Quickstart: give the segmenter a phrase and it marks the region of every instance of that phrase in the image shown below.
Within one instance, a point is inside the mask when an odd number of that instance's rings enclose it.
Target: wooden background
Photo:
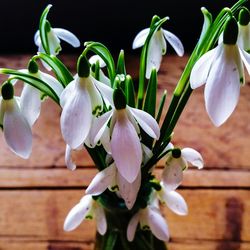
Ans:
[[[210,122],[204,109],[203,88],[195,91],[175,130],[174,143],[181,147],[193,147],[202,153],[206,167],[201,171],[190,167],[185,173],[183,184],[179,190],[186,200],[189,207],[189,215],[184,217],[177,216],[164,207],[164,213],[169,225],[171,236],[169,250],[250,250],[250,100],[250,84],[248,79],[246,85],[242,90],[239,104],[228,122],[219,128],[215,128]],[[92,249],[95,230],[94,222],[85,222],[73,232],[67,233],[63,231],[63,222],[70,208],[74,206],[84,194],[84,190],[96,172],[92,162],[86,153],[76,154],[75,158],[79,166],[76,171],[72,172],[66,169],[64,162],[64,154],[65,146],[61,136],[59,123],[60,109],[49,100],[43,104],[41,117],[33,128],[33,151],[29,160],[23,160],[13,155],[7,147],[1,132],[0,165],[0,250],[85,250]],[[159,76],[159,94],[167,87],[169,98],[188,57],[180,58],[172,56],[167,56],[164,60]],[[0,58],[0,67],[24,68],[28,61],[29,56],[6,56]],[[130,73],[137,77],[138,58],[130,57],[127,62]],[[67,56],[62,59],[74,72],[75,56]],[[160,161],[158,172],[160,173],[164,161]]]

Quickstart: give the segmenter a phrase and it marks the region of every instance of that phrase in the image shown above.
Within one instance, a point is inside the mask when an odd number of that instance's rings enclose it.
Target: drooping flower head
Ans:
[[[147,59],[146,78],[150,79],[150,75],[153,68],[156,68],[157,72],[159,70],[162,58],[162,55],[166,54],[167,48],[167,44],[165,40],[165,39],[169,42],[179,56],[183,56],[184,52],[184,48],[180,40],[177,36],[170,32],[162,28],[161,28],[155,32],[149,44],[148,51]],[[140,47],[143,46],[149,34],[150,30],[150,28],[146,28],[139,32],[136,36],[133,42],[132,48],[135,49]],[[169,19],[168,16],[167,19]]]
[[[205,105],[208,114],[215,126],[220,126],[227,120],[234,110],[238,102],[240,91],[240,86],[245,82],[244,78],[243,61],[249,73],[250,71],[250,55],[239,47],[237,46],[238,26],[236,19],[232,17],[226,22],[224,33],[223,31],[223,42],[218,45],[217,47],[206,53],[197,61],[192,70],[190,77],[191,88],[194,89],[206,83],[204,94],[205,96]]]
[[[108,101],[112,103],[112,96],[113,90],[106,85],[98,81],[90,75],[90,71],[88,62],[85,56],[80,56],[78,63],[78,73],[73,81],[69,83],[62,93],[60,97],[60,103],[63,110],[61,117],[61,126],[62,134],[67,144],[73,149],[75,149],[85,142],[90,130],[92,122],[93,117],[97,115],[102,111],[103,107],[103,100],[107,99]]]
[[[119,172],[128,182],[132,183],[136,179],[141,168],[142,160],[142,148],[138,134],[140,133],[140,129],[138,123],[144,131],[150,136],[155,139],[159,138],[160,131],[157,123],[152,116],[145,112],[144,111],[129,107],[126,103],[126,99],[122,90],[118,88],[114,90],[114,106],[112,110],[104,114],[96,119],[91,129],[90,140],[92,145],[96,145],[102,136],[110,120],[111,152],[113,158]]]
[[[9,82],[2,84],[1,92],[2,96],[0,99],[0,124],[3,129],[4,137],[10,149],[16,154],[21,157],[26,159],[30,156],[32,147],[32,136],[31,127],[26,119],[26,117],[21,111],[20,107],[19,102],[15,96],[14,98],[14,90],[13,85]]]

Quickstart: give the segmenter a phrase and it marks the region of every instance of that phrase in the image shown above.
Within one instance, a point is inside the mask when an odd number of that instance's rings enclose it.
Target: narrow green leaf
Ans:
[[[131,107],[135,107],[135,93],[133,81],[131,76],[130,75],[126,75],[125,84],[125,96],[126,94],[127,104]]]
[[[157,83],[158,85],[157,76],[157,72],[155,68],[153,68],[151,73],[147,88],[143,110],[145,111],[154,117],[155,117],[156,102],[157,92]]]
[[[201,34],[199,40],[200,41],[202,40],[204,36],[208,31],[211,25],[213,20],[212,15],[205,7],[202,7],[201,9],[202,15],[203,13],[204,20],[202,29]]]
[[[38,53],[38,57],[45,62],[51,67],[57,78],[62,84],[64,87],[66,86],[74,79],[72,75],[65,65],[59,60],[56,56],[43,53]]]
[[[161,117],[162,113],[165,102],[166,100],[167,92],[166,89],[163,93],[163,94],[161,98],[157,114],[156,119],[156,120],[159,124]]]
[[[49,11],[52,6],[50,3],[45,9],[42,14],[40,19],[39,28],[40,36],[42,44],[44,51],[48,54],[50,54],[50,51],[48,39],[46,28],[47,16],[49,12]]]
[[[108,233],[107,237],[106,235],[104,236],[106,240],[105,239],[104,245],[102,249],[105,250],[114,250],[114,248],[116,244],[118,237],[118,233],[120,232],[116,231],[113,230],[109,232]]]
[[[104,61],[106,63],[109,76],[112,85],[113,87],[113,81],[115,77],[116,73],[115,72],[115,67],[114,60],[110,52],[107,48],[107,47],[102,44],[98,42],[86,42],[85,44],[86,48],[84,52],[82,53],[87,53],[89,50],[100,56]]]
[[[124,51],[122,50],[121,50],[118,57],[117,66],[116,73],[118,74],[122,74],[126,75],[125,59],[124,55]]]
[[[0,73],[9,75],[13,76],[12,79],[18,79],[38,89],[46,95],[52,98],[55,102],[59,104],[59,98],[53,89],[45,82],[40,79],[30,75],[16,70],[1,68],[0,71]]]

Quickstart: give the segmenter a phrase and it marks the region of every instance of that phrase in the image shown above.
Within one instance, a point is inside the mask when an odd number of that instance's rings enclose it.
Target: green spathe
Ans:
[[[224,31],[223,36],[223,43],[225,44],[232,45],[236,44],[238,36],[238,25],[236,19],[233,17],[232,17],[226,22]]]

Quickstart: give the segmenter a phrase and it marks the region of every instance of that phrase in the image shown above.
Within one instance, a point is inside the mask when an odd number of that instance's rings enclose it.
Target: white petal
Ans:
[[[72,170],[72,171],[76,169],[76,164],[72,161],[71,154],[72,150],[69,145],[66,145],[65,156],[65,162],[68,169]]]
[[[133,42],[132,48],[135,49],[143,46],[149,33],[150,29],[149,28],[145,28],[147,29],[144,29],[137,34]]]
[[[183,56],[184,54],[184,48],[182,43],[178,37],[172,33],[166,30],[162,29],[164,35],[167,41],[169,42],[176,52],[178,56]]]
[[[110,105],[114,106],[113,103],[113,89],[105,84],[101,82],[96,80],[95,78],[90,75],[90,78],[91,80],[95,85],[102,95],[103,98],[105,102],[107,101]]]
[[[204,163],[201,154],[197,151],[191,148],[184,148],[181,150],[181,154],[184,159],[188,162],[192,164],[194,166],[198,167],[198,169],[204,168],[203,167]]]
[[[99,205],[95,207],[95,215],[97,227],[97,231],[102,235],[104,235],[106,233],[107,229],[107,223],[104,210],[101,206],[99,206]]]
[[[160,135],[160,129],[158,124],[154,118],[151,115],[144,111],[134,108],[129,108],[129,109],[132,113],[139,124],[144,131],[150,136],[155,139],[158,139]]]
[[[169,232],[168,227],[164,218],[160,213],[161,212],[157,209],[152,208],[148,208],[148,221],[150,229],[155,236],[159,239],[163,241],[168,241],[169,239]]]
[[[134,240],[135,234],[137,227],[137,226],[139,222],[139,213],[137,213],[130,219],[127,229],[127,238],[129,242],[130,240],[130,242]]]
[[[4,136],[7,143],[11,150],[19,156],[26,159],[30,156],[32,147],[32,134],[31,129],[27,121],[23,115],[22,114],[17,104],[15,99],[11,99],[13,100],[2,101],[2,106],[3,104],[5,105],[4,110],[5,110],[3,120]]]
[[[110,165],[110,166],[106,168],[98,173],[96,175],[91,182],[85,192],[86,192],[86,194],[94,195],[99,195],[105,191],[108,187],[110,185],[113,183],[113,180],[116,176],[116,169],[114,165]]]
[[[174,190],[181,184],[183,177],[183,169],[185,166],[185,164],[181,158],[176,159],[174,158],[170,159],[166,163],[166,165],[162,174],[162,179],[166,188],[169,190]]]
[[[99,61],[99,64],[101,68],[105,67],[106,65],[106,64],[103,60],[99,55],[94,55],[90,57],[89,62],[91,65],[97,63],[95,62]]]
[[[139,190],[141,185],[141,173],[140,171],[134,182],[130,183],[122,176],[121,176],[118,171],[117,177],[117,181],[119,189],[120,194],[121,196],[124,200],[126,205],[129,210],[132,209],[135,203],[137,196]]]
[[[90,131],[90,141],[91,145],[95,146],[100,139],[104,132],[111,117],[113,113],[113,111],[112,110],[105,113],[96,119],[95,118]]]
[[[31,127],[35,122],[39,116],[40,114],[41,107],[40,92],[39,90],[33,87],[28,84],[24,84],[24,87],[21,94],[20,99],[20,108],[22,113],[28,122]]]
[[[53,28],[53,30],[57,36],[61,39],[65,41],[74,47],[78,47],[80,46],[80,42],[78,38],[71,32],[65,29],[59,28]]]
[[[239,23],[239,32],[237,44],[238,42],[239,46],[239,47],[249,53],[250,51],[250,23],[246,24],[248,25],[240,25]]]
[[[243,61],[245,66],[247,70],[249,75],[250,75],[250,54],[246,52],[243,50],[239,49],[242,61]]]
[[[190,79],[190,85],[192,89],[195,89],[201,86],[206,82],[211,66],[212,63],[217,54],[217,49],[221,49],[217,47],[213,49],[204,54],[195,64],[191,72]]]
[[[119,172],[127,181],[131,183],[135,180],[139,173],[142,160],[142,151],[139,139],[134,127],[129,120],[127,116],[126,109],[122,110],[116,111],[117,115],[116,123],[115,123],[112,134],[111,143],[112,154],[117,167]]]
[[[205,99],[206,109],[209,116],[215,126],[219,126],[227,120],[234,110],[238,102],[240,91],[240,78],[239,74],[235,60],[232,55],[233,55],[232,51],[235,47],[228,45],[224,45],[225,49],[220,57],[213,64],[210,71],[205,88]]]
[[[146,73],[146,78],[149,79],[151,74],[152,69],[154,68],[158,71],[159,70],[162,58],[163,51],[162,44],[161,40],[162,42],[161,36],[162,38],[162,33],[161,31],[157,31],[152,37],[149,43],[148,48],[147,60]]]
[[[39,46],[41,43],[40,35],[40,31],[38,30],[37,30],[34,36],[34,42],[36,46]]]
[[[48,37],[49,44],[50,54],[53,55],[58,55],[61,50],[60,40],[59,39],[54,31],[54,29],[52,29],[47,33]]]
[[[61,94],[64,89],[63,87],[57,79],[50,75],[42,72],[40,70],[39,72],[40,78],[45,82],[55,91],[59,98]]]
[[[71,97],[66,103],[63,109],[61,116],[61,128],[63,137],[66,142],[73,150],[82,144],[88,135],[90,130],[92,119],[92,115],[91,102],[90,97],[85,87],[78,87],[77,89]]]
[[[67,231],[71,231],[78,227],[85,218],[85,216],[91,208],[92,204],[92,197],[89,195],[85,195],[78,204],[71,209],[66,218],[64,224],[64,230]]]
[[[111,154],[111,150],[110,137],[111,139],[110,133],[110,129],[107,127],[105,127],[104,131],[100,139],[100,141],[103,146],[105,150],[108,154]]]
[[[145,145],[143,144],[141,144],[143,151],[143,164],[145,165],[148,161],[153,155],[152,151]]]
[[[99,75],[100,79],[100,83],[101,82],[107,85],[107,86],[111,86],[111,82],[109,78],[105,75],[101,69],[100,70],[99,74],[100,72],[100,77]]]
[[[70,97],[75,93],[73,93],[75,89],[76,85],[76,81],[78,81],[74,79],[74,80],[70,82],[62,92],[60,96],[60,106],[63,108],[68,99],[72,98]]]
[[[175,191],[170,191],[164,190],[164,186],[163,188],[162,193],[162,199],[171,210],[175,213],[179,215],[187,215],[188,211],[188,208],[186,203],[184,199],[180,194]]]
[[[164,153],[169,150],[174,148],[174,145],[170,142],[164,149],[162,153]],[[172,155],[171,153],[170,155]]]

